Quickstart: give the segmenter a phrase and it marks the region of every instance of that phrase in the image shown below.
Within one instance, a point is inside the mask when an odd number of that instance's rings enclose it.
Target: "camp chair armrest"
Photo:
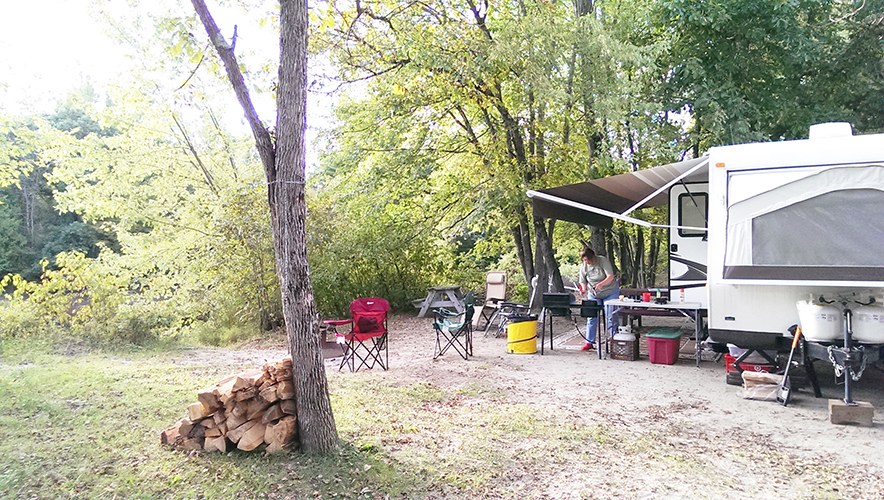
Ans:
[[[502,309],[508,308],[511,309],[530,309],[530,305],[526,304],[507,302],[501,302],[498,306]]]
[[[432,310],[433,314],[437,316],[438,318],[443,319],[462,315],[464,313],[460,313],[444,308],[438,308]]]

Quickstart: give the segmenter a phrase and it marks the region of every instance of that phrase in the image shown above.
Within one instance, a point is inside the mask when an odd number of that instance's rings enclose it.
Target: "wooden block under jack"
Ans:
[[[855,402],[857,405],[848,405],[842,400],[830,399],[828,405],[829,409],[830,421],[833,424],[854,424],[871,427],[873,424],[873,419],[874,409],[871,403],[867,402]]]

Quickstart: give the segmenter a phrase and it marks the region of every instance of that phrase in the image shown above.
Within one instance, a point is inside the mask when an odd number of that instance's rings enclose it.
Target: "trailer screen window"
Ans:
[[[836,191],[818,196],[757,217],[752,222],[752,260],[755,265],[820,266],[884,266],[884,191],[869,189]]]
[[[769,189],[729,205],[724,278],[741,279],[797,280],[884,281],[884,165],[850,165],[819,168],[779,185],[768,185]],[[758,172],[758,183],[766,182],[764,172]]]
[[[688,229],[682,227],[705,228],[707,227],[708,203],[708,197],[707,193],[685,193],[679,195],[678,200],[679,209],[678,216],[678,225],[683,226],[678,229],[679,236],[684,237],[706,237],[706,231],[699,229]]]

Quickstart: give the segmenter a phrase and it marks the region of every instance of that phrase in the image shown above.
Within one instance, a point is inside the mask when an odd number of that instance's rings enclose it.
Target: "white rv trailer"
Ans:
[[[707,307],[709,337],[714,341],[755,349],[787,349],[789,327],[800,323],[796,302],[811,297],[855,297],[866,302],[872,296],[884,302],[884,134],[854,136],[847,123],[831,123],[812,126],[809,139],[714,147],[702,158],[572,185],[529,192],[536,215],[609,228],[615,218],[650,227],[655,225],[631,215],[636,209],[669,204],[670,214],[670,228],[670,290],[685,288],[686,300],[701,302]]]

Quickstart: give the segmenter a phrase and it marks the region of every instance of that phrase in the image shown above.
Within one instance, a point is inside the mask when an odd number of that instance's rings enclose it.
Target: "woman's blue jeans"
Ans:
[[[604,306],[605,314],[610,330],[610,338],[618,332],[619,324],[619,319],[614,307],[606,304],[609,300],[615,300],[619,298],[620,288],[618,287],[606,296],[601,298],[593,297],[588,294],[588,298],[600,301]],[[586,326],[586,341],[592,344],[596,343],[598,324],[598,316],[587,317]]]

